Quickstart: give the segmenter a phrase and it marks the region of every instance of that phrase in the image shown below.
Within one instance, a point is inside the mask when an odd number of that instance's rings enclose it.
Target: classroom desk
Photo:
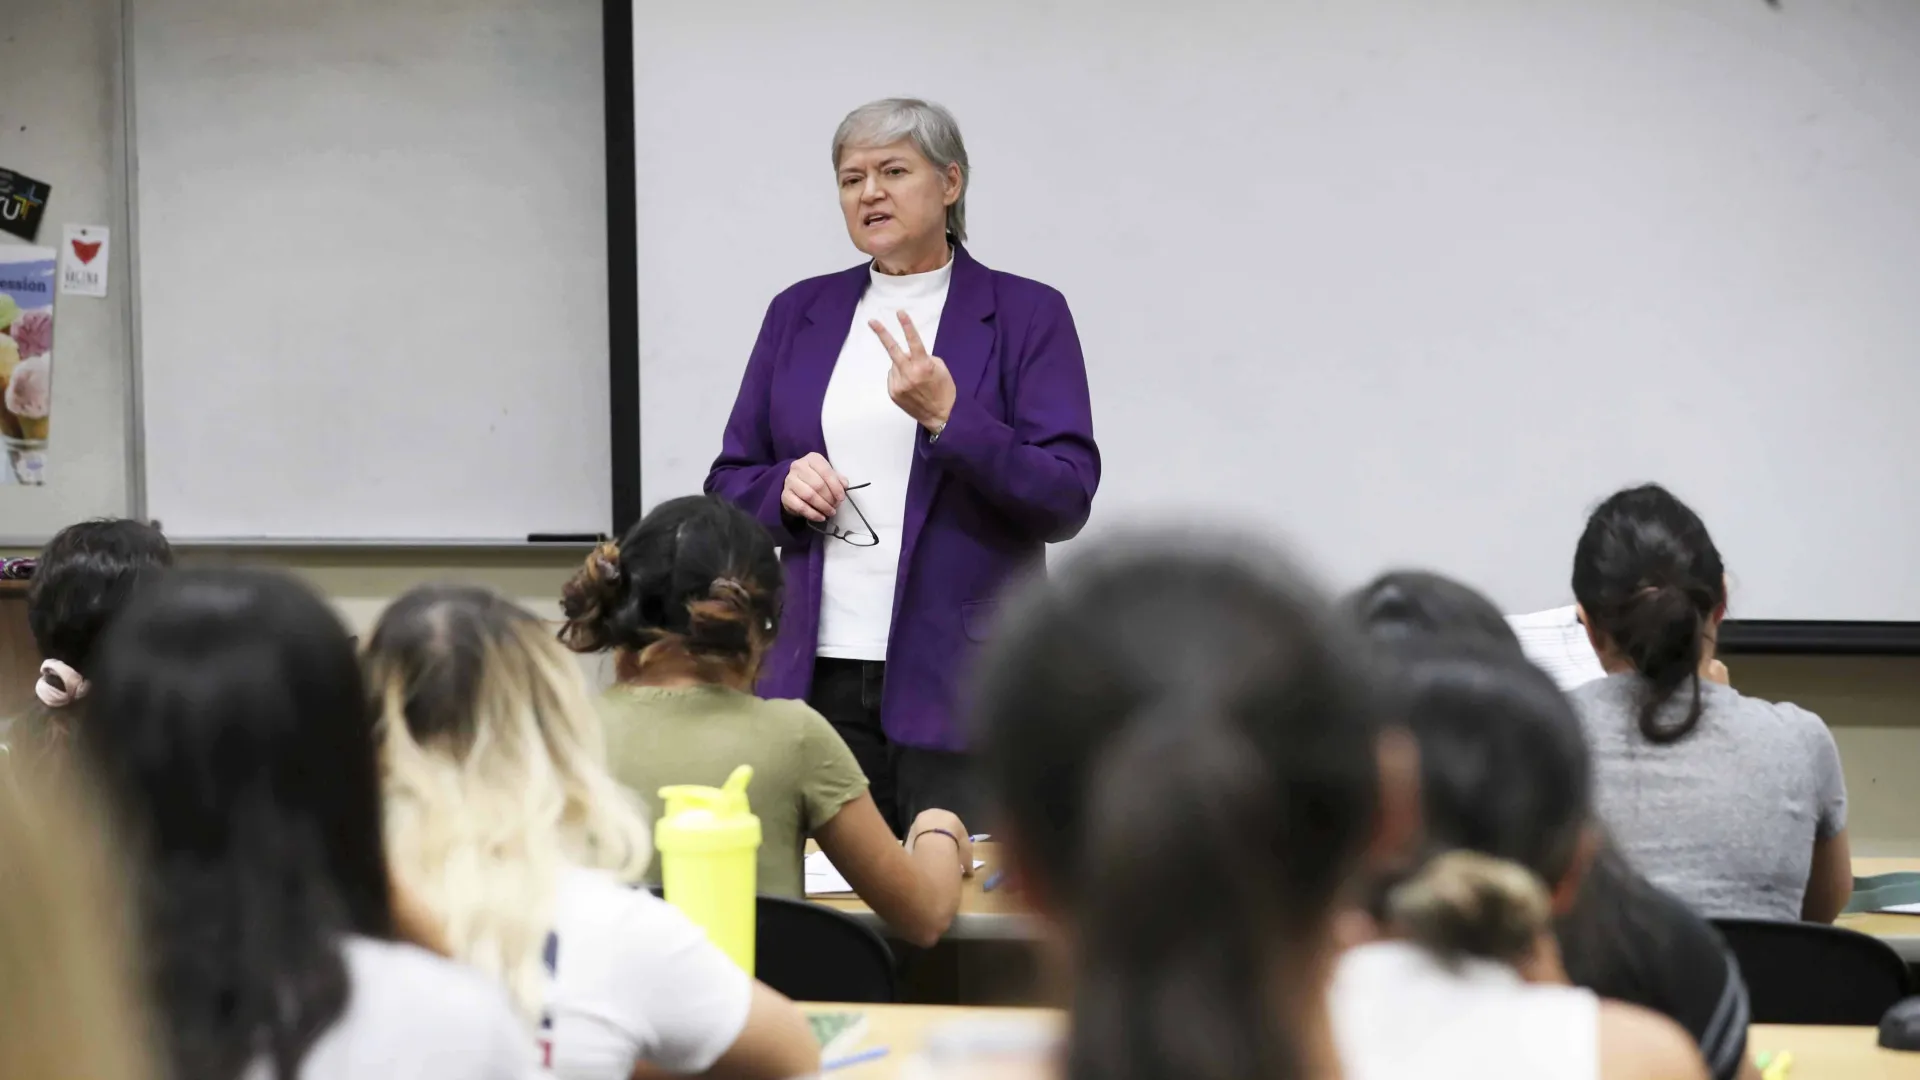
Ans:
[[[1750,1051],[1792,1051],[1794,1058],[1789,1080],[1920,1080],[1920,1053],[1902,1053],[1878,1048],[1873,1028],[1757,1025],[1749,1030]],[[1059,1015],[1049,1010],[928,1006],[807,1005],[802,1006],[809,1011],[857,1011],[866,1013],[866,1032],[852,1051],[887,1047],[886,1056],[826,1074],[836,1080],[885,1080],[905,1076],[930,1031],[957,1021],[986,1019],[1057,1024]]]
[[[1877,1047],[1877,1029],[1869,1027],[1754,1025],[1749,1030],[1749,1052],[1790,1050],[1795,1059],[1788,1073],[1789,1080],[1920,1080],[1920,1053],[1891,1051]]]
[[[1841,927],[1869,934],[1886,942],[1909,964],[1920,963],[1920,916],[1899,914],[1857,914],[1842,916],[1835,924]],[[1853,874],[1858,877],[1903,871],[1920,871],[1920,858],[1885,858],[1859,857],[1852,860]]]
[[[1017,897],[1002,888],[987,893],[982,886],[1002,863],[996,843],[986,842],[975,844],[975,856],[987,864],[964,884],[959,911],[946,937],[951,940],[1035,941],[1039,933],[1038,919],[1024,909]],[[1844,915],[1836,924],[1883,939],[1910,963],[1920,963],[1920,916],[1891,914]],[[1920,871],[1920,858],[1882,858],[1862,857],[1852,860],[1856,877],[1899,871]],[[885,926],[858,897],[814,897],[814,901],[852,915],[884,934]]]
[[[826,1080],[884,1080],[919,1075],[911,1069],[914,1060],[924,1046],[929,1032],[958,1022],[982,1020],[1057,1025],[1061,1017],[1055,1010],[1019,1008],[990,1008],[958,1006],[802,1004],[806,1012],[856,1011],[866,1014],[866,1033],[849,1049],[852,1054],[880,1047],[888,1048],[886,1056],[824,1073]]]
[[[1000,888],[988,893],[983,886],[1002,864],[996,843],[983,842],[974,845],[975,858],[987,863],[964,882],[959,910],[945,938],[952,940],[1032,941],[1039,937],[1039,922],[1008,889]],[[858,896],[845,895],[833,897],[810,897],[813,901],[851,915],[884,934],[885,925]]]

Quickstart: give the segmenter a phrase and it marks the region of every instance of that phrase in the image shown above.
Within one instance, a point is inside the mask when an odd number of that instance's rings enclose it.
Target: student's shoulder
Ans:
[[[395,1008],[412,1023],[487,1031],[517,1022],[503,988],[485,974],[412,945],[355,936],[347,939],[342,948],[357,1003],[366,1006],[366,1011],[383,1013]]]
[[[1727,708],[1736,711],[1748,725],[1764,723],[1792,738],[1814,742],[1830,740],[1830,732],[1824,720],[1814,712],[1789,702],[1776,702],[1744,694],[1735,689],[1724,687],[1716,687],[1709,691],[1716,703],[1724,701]]]
[[[1707,1080],[1708,1073],[1699,1049],[1693,1038],[1671,1019],[1641,1006],[1615,1001],[1601,1001],[1597,1021],[1600,1080]]]
[[[1583,717],[1627,710],[1634,705],[1638,688],[1637,677],[1630,674],[1615,674],[1591,680],[1567,691],[1568,698]]]
[[[574,867],[562,872],[557,927],[563,940],[578,937],[595,938],[602,948],[643,947],[648,943],[669,943],[689,934],[699,935],[703,931],[680,911],[648,890],[621,881],[608,872]]]
[[[785,744],[803,747],[819,739],[827,737],[838,738],[837,732],[823,715],[805,701],[796,699],[775,699],[757,698],[741,695],[749,704],[742,706],[751,711],[755,724],[760,727],[770,743],[776,739]]]
[[[342,946],[352,988],[345,1017],[322,1041],[302,1076],[331,1077],[367,1075],[367,1066],[389,1068],[394,1075],[432,1075],[450,1080],[521,1080],[539,1075],[529,1024],[513,1008],[502,986],[482,973],[409,945],[351,936]]]

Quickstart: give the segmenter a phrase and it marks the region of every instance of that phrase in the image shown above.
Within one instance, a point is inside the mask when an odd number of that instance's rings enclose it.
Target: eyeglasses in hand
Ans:
[[[879,544],[879,537],[853,499],[851,492],[871,486],[869,482],[847,487],[846,506],[851,507],[858,518],[864,532],[842,529],[831,519],[825,522],[806,521],[808,528],[825,536],[840,540],[856,547],[873,547]]]

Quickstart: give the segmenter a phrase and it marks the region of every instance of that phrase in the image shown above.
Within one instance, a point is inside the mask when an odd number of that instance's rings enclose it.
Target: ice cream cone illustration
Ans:
[[[4,420],[11,419],[19,431],[6,431],[7,435],[32,441],[44,441],[48,436],[51,390],[51,364],[48,356],[42,355],[21,362],[13,369],[0,403],[0,429],[7,427]]]

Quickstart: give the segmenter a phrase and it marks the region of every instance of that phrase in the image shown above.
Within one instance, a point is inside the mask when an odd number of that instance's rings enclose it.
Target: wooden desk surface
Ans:
[[[1835,924],[1880,938],[1894,948],[1909,964],[1920,963],[1920,916],[1899,914],[1868,914],[1842,915]],[[1904,871],[1920,871],[1920,858],[1858,857],[1852,860],[1853,873],[1857,877]]]
[[[1795,1060],[1788,1073],[1789,1080],[1913,1080],[1920,1077],[1920,1053],[1890,1051],[1877,1047],[1877,1030],[1869,1027],[1841,1027],[1754,1025],[1749,1032],[1749,1052],[1791,1050]]]
[[[892,1080],[897,1077],[927,1075],[914,1070],[912,1064],[925,1046],[929,1033],[963,1022],[1004,1022],[1054,1028],[1061,1022],[1061,1013],[1044,1009],[898,1005],[826,1005],[806,1004],[801,1007],[808,1012],[852,1011],[865,1013],[867,1026],[863,1037],[847,1051],[852,1054],[885,1046],[887,1055],[860,1064],[833,1069],[823,1075],[834,1080]],[[1025,1071],[1006,1075],[1025,1077]]]
[[[1750,1030],[1749,1051],[1792,1051],[1794,1058],[1789,1080],[1920,1080],[1920,1053],[1904,1053],[1879,1049],[1873,1028],[1757,1025]],[[867,1014],[867,1031],[852,1052],[886,1046],[886,1056],[832,1072],[836,1080],[883,1080],[908,1075],[909,1064],[925,1045],[929,1032],[960,1021],[998,1021],[1042,1025],[1058,1024],[1060,1015],[1050,1010],[927,1006],[806,1005],[808,1011],[857,1011]]]

